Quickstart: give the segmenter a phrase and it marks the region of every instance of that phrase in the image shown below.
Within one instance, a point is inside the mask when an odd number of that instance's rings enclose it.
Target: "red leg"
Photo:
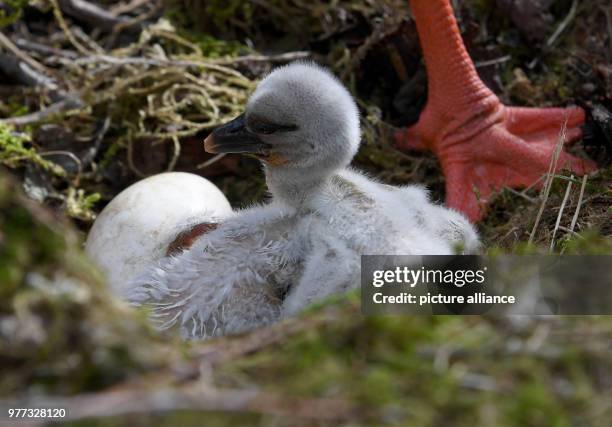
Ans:
[[[580,127],[584,122],[584,111],[579,108],[534,108],[506,107],[481,81],[463,43],[449,0],[410,0],[424,56],[428,77],[428,97],[427,104],[417,124],[396,134],[397,148],[408,150],[431,150],[439,157],[446,179],[447,205],[464,213],[472,221],[478,221],[482,217],[491,194],[505,186],[523,187],[535,184],[548,169],[563,125],[567,124],[565,140],[571,142],[583,136]],[[597,168],[593,161],[580,159],[562,151],[557,164],[557,170],[567,168],[578,174],[588,173]]]

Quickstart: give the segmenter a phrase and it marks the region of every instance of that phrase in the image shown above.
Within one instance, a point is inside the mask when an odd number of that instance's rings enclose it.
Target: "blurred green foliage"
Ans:
[[[100,274],[88,261],[82,252],[77,235],[68,224],[45,208],[25,198],[18,185],[4,170],[0,171],[0,396],[14,396],[18,394],[37,390],[58,394],[100,389],[160,364],[165,359],[160,350],[161,339],[151,332],[144,316],[130,309],[110,295]]]
[[[0,12],[0,28],[4,27],[11,24],[16,21],[21,17],[23,9],[28,3],[28,0],[4,0],[1,5]]]

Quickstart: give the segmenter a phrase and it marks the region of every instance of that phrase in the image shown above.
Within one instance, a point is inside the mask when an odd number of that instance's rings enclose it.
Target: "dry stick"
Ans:
[[[104,53],[104,49],[95,41],[88,35],[79,27],[74,27],[72,32],[76,39],[77,39],[84,43],[90,50],[91,51],[100,53]]]
[[[219,411],[232,413],[251,412],[280,416],[327,421],[349,420],[357,413],[356,408],[344,399],[300,398],[291,398],[284,395],[260,391],[255,389],[219,389],[208,386],[202,380],[182,387],[155,386],[145,389],[136,389],[118,390],[56,398],[38,396],[32,401],[0,400],[0,408],[9,407],[51,407],[67,409],[64,421],[71,421],[90,418],[114,417],[131,414],[144,414],[182,410]]]
[[[295,51],[293,52],[288,52],[281,54],[265,56],[267,55],[248,55],[225,59],[214,59],[210,62],[221,65],[225,65],[248,62],[289,62],[300,59],[311,58],[311,51]]]
[[[95,135],[91,142],[93,142],[87,152],[83,157],[83,163],[85,167],[90,164],[98,153],[102,142],[106,134],[110,127],[111,123],[111,117],[108,115],[102,123],[102,125],[98,131],[96,131]]]
[[[128,133],[127,139],[128,137],[127,148],[127,157],[128,165],[131,171],[135,173],[139,178],[144,178],[148,176],[137,168],[134,162],[133,155],[133,144],[132,135]]]
[[[45,55],[50,55],[60,57],[64,57],[70,59],[75,59],[79,56],[73,51],[55,48],[51,46],[28,40],[24,38],[17,38],[14,42],[18,47]],[[49,60],[46,57],[45,60]]]
[[[324,312],[323,315],[310,318],[296,318],[285,320],[266,328],[259,329],[242,336],[234,337],[226,337],[205,342],[200,345],[194,345],[190,352],[190,356],[194,358],[199,364],[203,362],[213,365],[218,365],[248,354],[254,353],[263,349],[268,348],[290,337],[307,330],[313,330],[334,320],[333,312]]]
[[[247,79],[240,72],[223,66],[226,65],[252,61],[256,62],[267,61],[271,62],[285,60],[289,60],[287,55],[280,55],[271,57],[259,56],[250,56],[234,58],[230,60],[173,60],[154,58],[132,57],[119,57],[107,55],[93,55],[75,60],[75,64],[89,64],[99,62],[104,62],[117,65],[143,65],[156,66],[197,67],[208,68],[217,71],[242,79]]]
[[[563,226],[559,226],[559,230],[563,231],[575,237],[582,238],[579,234],[569,228]],[[563,249],[565,249],[564,247]]]
[[[127,382],[100,393],[79,395],[71,398],[46,398],[37,396],[35,406],[62,407],[69,409],[66,420],[75,420],[94,417],[107,417],[131,414],[181,410],[198,410],[232,412],[254,412],[273,415],[328,421],[339,421],[352,419],[359,409],[342,399],[328,399],[310,398],[300,399],[254,390],[218,389],[211,387],[202,380],[191,381],[180,387],[168,387],[168,383],[173,381],[166,372],[151,375],[132,383]],[[329,322],[332,316],[327,314],[307,319],[290,319],[267,328],[257,330],[242,336],[221,338],[195,345],[189,354],[195,360],[192,369],[196,374],[201,363],[218,365],[273,345],[293,335]],[[7,407],[31,407],[35,402],[0,400],[0,409]],[[146,385],[148,389],[142,390],[142,384]]]
[[[23,51],[16,46],[7,36],[0,32],[0,45],[10,52],[22,61],[27,64],[32,68],[38,71],[43,74],[48,74],[48,70],[41,64],[32,58]]]
[[[556,233],[559,228],[562,215],[572,187],[572,181],[570,180],[566,189],[559,211],[551,239],[550,245],[549,252],[552,252],[554,247]],[[573,178],[573,175],[570,176]]]
[[[0,68],[4,73],[12,76],[27,86],[40,87],[44,88],[48,93],[51,100],[54,104],[44,110],[26,115],[17,117],[11,117],[4,119],[0,119],[0,123],[19,125],[27,124],[38,121],[58,112],[73,108],[80,108],[83,104],[78,94],[67,93],[60,89],[59,84],[52,78],[32,67],[32,64],[21,57],[15,57],[0,53]]]
[[[556,42],[559,37],[562,33],[568,26],[575,17],[578,4],[578,0],[573,0],[570,10],[564,20],[560,24],[548,40],[547,39],[546,46],[549,48],[553,46]]]
[[[608,35],[608,40],[612,40],[612,10],[604,5],[600,5],[600,9],[604,14],[606,16]]]
[[[135,17],[129,19],[114,26],[109,37],[105,44],[109,47],[115,45],[116,40],[120,33],[126,30],[133,32],[145,28],[144,22],[155,18],[163,12],[163,2],[154,2],[154,5],[150,9],[150,10]]]
[[[179,139],[176,135],[172,135],[171,139],[173,143],[173,155],[169,163],[166,171],[169,172],[173,171],[175,167],[181,152],[181,147]]]
[[[34,87],[43,87],[52,95],[58,91],[58,85],[53,79],[31,67],[29,64],[10,54],[5,54],[0,52],[0,70],[2,73],[10,76],[24,85]]]
[[[202,169],[206,168],[219,161],[226,156],[226,153],[220,153],[211,158],[204,162],[196,166],[196,169]]]
[[[89,55],[90,53],[76,38],[68,26],[64,18],[57,0],[49,0],[52,6],[54,16],[63,32],[68,40],[80,53],[85,55]]]
[[[561,129],[561,130],[557,144],[554,149],[543,190],[543,199],[532,230],[527,244],[532,244],[535,236],[536,231],[540,221],[548,199],[554,178],[554,170],[556,172],[558,160],[566,138],[567,117]]]
[[[127,3],[121,3],[117,5],[110,7],[110,13],[115,16],[123,14],[128,13],[139,7],[147,4],[150,0],[131,0]]]
[[[588,179],[588,175],[584,175],[583,177],[581,186],[578,200],[576,209],[569,228],[572,233],[574,232],[575,225],[576,225],[579,214],[581,207],[586,185]]]
[[[384,19],[374,28],[372,32],[350,58],[348,63],[340,76],[341,80],[346,81],[350,74],[363,60],[376,44],[391,34],[395,32],[400,28],[404,18],[403,14],[399,13],[391,16],[388,16]]]
[[[66,150],[54,150],[50,151],[39,152],[39,155],[43,157],[45,156],[60,155],[65,156],[71,159],[77,166],[77,174],[74,180],[74,185],[77,186],[80,181],[81,176],[83,171],[83,166],[81,160],[73,153]]]
[[[512,59],[512,55],[507,55],[500,57],[489,60],[475,62],[474,64],[476,68],[486,67],[488,66],[495,65],[510,61]]]
[[[0,123],[6,124],[17,125],[19,126],[39,122],[53,115],[73,109],[77,109],[83,106],[82,102],[78,99],[74,98],[68,98],[53,104],[46,108],[37,112],[21,116],[8,118],[4,119],[0,119]]]
[[[573,20],[575,17],[578,4],[578,0],[573,0],[570,10],[567,15],[564,19],[559,25],[549,39],[548,39],[542,52],[528,64],[528,68],[533,69],[540,60],[543,54],[549,51],[554,45],[557,41],[559,37],[565,30]]]
[[[23,125],[37,122],[57,113],[67,110],[82,107],[83,105],[79,95],[67,93],[60,89],[58,84],[54,78],[48,76],[48,70],[20,49],[0,32],[0,45],[4,45],[8,50],[16,56],[16,63],[13,67],[13,72],[18,80],[29,86],[40,86],[46,89],[49,93],[51,100],[55,103],[40,111],[22,116],[0,119],[0,123],[19,125]],[[45,45],[33,44],[39,48]],[[4,55],[0,54],[0,62]]]
[[[95,27],[97,27],[110,32],[116,25],[126,22],[126,19],[122,17],[118,17],[114,14],[92,3],[83,0],[52,0],[53,2],[57,1],[59,5],[64,13],[87,23]]]
[[[523,193],[525,192],[522,191],[520,192],[510,187],[505,187],[506,190],[522,198],[523,198],[531,203],[535,203],[536,201],[535,199]]]

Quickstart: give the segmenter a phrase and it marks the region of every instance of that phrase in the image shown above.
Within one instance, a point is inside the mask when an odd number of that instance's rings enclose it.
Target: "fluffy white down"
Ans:
[[[165,258],[147,269],[130,284],[128,298],[136,304],[150,305],[153,309],[153,318],[162,330],[179,324],[184,338],[192,339],[235,333],[265,325],[298,312],[316,300],[357,287],[360,282],[360,256],[366,254],[454,254],[458,246],[466,253],[473,253],[480,245],[475,230],[463,216],[456,212],[430,202],[426,191],[418,186],[394,187],[382,184],[346,166],[344,157],[351,158],[359,142],[359,134],[351,123],[350,130],[340,129],[340,135],[330,135],[328,127],[318,146],[334,154],[338,146],[344,147],[336,169],[329,169],[329,162],[322,171],[311,165],[306,170],[302,157],[294,168],[300,171],[292,174],[292,164],[275,167],[266,164],[266,178],[273,197],[270,203],[237,212],[214,230],[199,238],[192,247],[176,256]],[[324,70],[309,64],[296,64],[282,69],[261,83],[246,109],[256,109],[259,88],[282,90],[288,79],[295,90],[333,92],[340,97],[336,106],[351,104],[352,108],[334,110],[334,114],[345,114],[347,123],[358,121],[353,101],[341,85]],[[316,126],[317,121],[301,121],[303,139],[316,137],[316,130],[303,126]],[[300,113],[307,117],[315,107],[319,113],[335,106],[310,104]],[[300,99],[318,95],[308,92]],[[300,141],[300,131],[293,137]]]

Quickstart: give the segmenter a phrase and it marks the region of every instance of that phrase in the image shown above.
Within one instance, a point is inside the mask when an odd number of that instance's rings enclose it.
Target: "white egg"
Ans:
[[[168,246],[179,233],[191,225],[204,222],[217,222],[233,214],[231,206],[220,190],[205,178],[189,173],[172,172],[159,174],[145,179],[134,184],[123,191],[112,200],[99,215],[89,233],[85,248],[86,252],[92,261],[101,269],[113,291],[119,295],[125,295],[125,285],[145,268],[165,256]]]

